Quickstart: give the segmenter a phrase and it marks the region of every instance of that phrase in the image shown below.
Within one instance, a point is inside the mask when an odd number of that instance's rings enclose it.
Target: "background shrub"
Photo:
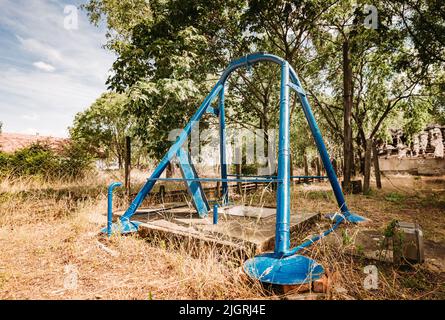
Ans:
[[[62,150],[56,152],[47,144],[38,142],[16,151],[12,154],[7,154],[0,151],[0,176],[39,176],[46,179],[62,178],[73,179],[82,177],[87,171],[91,169],[91,159],[87,152],[83,151],[81,147],[74,143],[69,143],[63,146]]]

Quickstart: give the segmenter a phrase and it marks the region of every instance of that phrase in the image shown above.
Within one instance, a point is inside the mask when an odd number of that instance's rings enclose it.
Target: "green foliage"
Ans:
[[[5,168],[9,163],[10,159],[10,155],[1,151],[0,152],[0,168]]]
[[[135,133],[148,147],[150,155],[157,158],[164,154],[169,145],[168,131],[174,128],[181,128],[209,90],[209,86],[229,61],[236,57],[256,51],[266,51],[287,59],[298,73],[314,107],[315,115],[331,152],[338,150],[343,141],[343,67],[342,46],[348,42],[352,68],[353,125],[354,139],[358,149],[353,152],[361,156],[368,138],[387,138],[387,127],[397,122],[409,132],[414,132],[431,119],[431,114],[442,114],[438,119],[443,120],[443,90],[435,83],[435,90],[422,90],[434,83],[437,76],[443,74],[442,54],[443,34],[429,31],[443,29],[443,4],[438,0],[432,0],[419,7],[416,1],[406,0],[393,1],[381,0],[372,3],[378,10],[378,29],[367,29],[364,24],[367,14],[362,10],[370,1],[334,0],[271,1],[259,0],[217,0],[213,1],[199,0],[188,1],[178,0],[90,0],[84,7],[95,25],[105,19],[109,33],[107,47],[117,55],[108,84],[116,92],[130,92],[128,115],[135,123]],[[277,70],[269,65],[255,66],[251,78],[242,72],[235,73],[228,83],[227,118],[241,126],[266,129],[276,127],[278,104]],[[313,143],[303,126],[304,118],[298,105],[291,110],[297,116],[292,123],[293,139],[292,151],[297,163],[301,164],[301,155],[311,150]],[[432,97],[429,101],[420,100],[423,93]]]
[[[182,129],[201,102],[202,97],[197,87],[195,82],[189,79],[179,80],[166,78],[156,81],[139,82],[129,91],[130,100],[127,106],[127,115],[131,118],[135,125],[134,132],[146,148],[150,157],[160,159],[166,152],[172,143],[169,139],[169,133],[175,129]]]
[[[398,203],[403,202],[405,200],[405,196],[402,195],[396,192],[392,192],[385,196],[385,198],[386,200],[391,202]]]
[[[445,3],[441,0],[429,0],[425,1],[409,0],[396,0],[390,2],[393,8],[401,17],[400,23],[408,33],[413,44],[416,50],[416,57],[425,65],[432,65],[445,62],[445,26],[444,22],[445,12]]]
[[[73,125],[70,129],[70,133],[71,139],[88,151],[93,156],[97,158],[117,159],[121,167],[125,153],[125,136],[131,135],[132,123],[125,110],[128,100],[126,94],[120,94],[108,92],[103,94],[86,110],[77,114],[74,120]],[[137,145],[133,143],[135,150]]]
[[[134,133],[142,142],[151,157],[158,159],[166,152],[171,143],[168,139],[169,130],[182,128],[201,102],[210,89],[208,79],[218,68],[224,47],[216,45],[222,40],[218,30],[231,23],[235,12],[225,11],[229,7],[237,7],[240,1],[151,1],[125,0],[121,1],[103,0],[91,0],[85,7],[92,22],[97,24],[104,16],[110,33],[107,47],[118,55],[113,67],[113,73],[107,82],[110,88],[118,92],[128,92],[130,98],[125,116],[134,121]],[[215,12],[209,20],[207,8]]]
[[[393,255],[396,257],[401,257],[402,255],[402,250],[403,246],[404,236],[403,232],[401,232],[398,226],[398,221],[394,218],[386,227],[383,233],[384,237],[384,240],[381,245],[381,249],[388,245],[391,240],[393,247]]]
[[[0,176],[38,176],[47,179],[59,178],[74,179],[82,177],[90,168],[91,160],[88,155],[81,146],[71,143],[65,145],[61,151],[56,153],[50,146],[40,143],[34,143],[28,147],[18,150],[12,154],[7,154],[0,151]]]
[[[391,238],[395,235],[397,231],[397,227],[398,221],[394,219],[387,225],[387,226],[384,231],[384,234],[385,238]]]
[[[411,99],[404,103],[403,110],[404,110],[403,115],[403,130],[404,134],[410,137],[414,134],[418,133],[425,129],[428,124],[432,122],[433,118],[431,114],[432,108],[432,104],[427,101],[419,99]]]
[[[22,149],[16,152],[11,159],[10,163],[13,169],[13,175],[35,175],[41,173],[45,174],[52,170],[57,165],[56,158],[52,150],[48,147],[44,145],[40,144],[34,144],[29,147]]]
[[[342,242],[344,246],[346,246],[351,245],[354,241],[354,239],[348,234],[348,230],[346,229],[344,230],[342,230]]]
[[[356,244],[355,250],[356,248],[356,253],[360,256],[364,257],[364,251],[365,253],[364,249],[365,249],[363,245],[359,244]]]

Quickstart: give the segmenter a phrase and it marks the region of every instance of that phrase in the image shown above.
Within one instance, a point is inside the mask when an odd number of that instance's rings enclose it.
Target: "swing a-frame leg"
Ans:
[[[258,62],[265,61],[276,63],[281,67],[279,143],[278,154],[278,176],[267,180],[277,184],[275,219],[275,235],[274,251],[260,255],[246,261],[244,265],[245,272],[251,277],[266,283],[292,285],[310,282],[321,277],[324,272],[323,267],[313,260],[297,253],[335,230],[339,224],[348,221],[353,223],[364,221],[364,218],[350,212],[348,208],[321,134],[305,92],[297,75],[288,62],[276,56],[264,53],[255,53],[231,62],[203,102],[152,174],[123,215],[119,219],[120,224],[129,226],[133,229],[137,229],[137,225],[133,224],[130,220],[144,199],[151,190],[173,157],[178,157],[183,180],[191,197],[195,208],[201,218],[208,216],[209,208],[201,183],[207,178],[199,178],[184,145],[190,134],[193,127],[202,117],[205,113],[209,113],[219,118],[220,130],[220,146],[221,176],[218,180],[222,182],[223,196],[221,202],[223,206],[227,204],[228,182],[239,179],[227,179],[224,101],[224,87],[227,79],[234,70],[243,67],[248,67]],[[339,208],[338,214],[333,218],[335,225],[321,235],[317,236],[294,248],[290,249],[290,185],[291,181],[290,162],[290,121],[289,90],[294,90],[297,94],[303,111],[316,145],[333,191]],[[219,100],[217,109],[211,106],[212,102],[217,96]]]

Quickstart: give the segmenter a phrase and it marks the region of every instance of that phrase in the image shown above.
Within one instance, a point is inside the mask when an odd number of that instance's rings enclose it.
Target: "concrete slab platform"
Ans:
[[[219,208],[219,210],[220,214],[238,216],[244,217],[261,218],[265,218],[276,215],[276,208],[262,207],[245,206],[241,205],[236,205],[238,206],[231,206]]]
[[[138,210],[131,220],[141,222],[140,234],[145,237],[149,237],[155,234],[162,237],[173,238],[188,242],[192,240],[225,247],[247,256],[273,250],[275,238],[275,208],[264,208],[248,206],[238,206],[234,205],[219,209],[219,215],[218,224],[213,224],[212,212],[207,218],[199,218],[193,207],[186,204],[177,203],[173,205],[167,205]],[[291,233],[303,230],[320,218],[320,213],[291,213]],[[118,216],[123,215],[123,210],[114,214]]]

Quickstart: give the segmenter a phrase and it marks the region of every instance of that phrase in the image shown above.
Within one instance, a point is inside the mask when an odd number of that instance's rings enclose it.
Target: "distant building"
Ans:
[[[445,126],[435,124],[431,124],[418,134],[415,134],[410,137],[406,136],[401,129],[390,129],[392,139],[391,143],[385,143],[380,145],[379,150],[379,154],[384,157],[387,158],[395,157],[400,158],[419,157],[424,158],[444,158],[445,136]]]
[[[52,148],[55,152],[62,150],[63,146],[69,142],[69,139],[65,138],[61,138],[48,136],[32,135],[28,134],[8,133],[0,133],[0,151],[7,153],[13,153],[18,150],[29,146],[34,143],[42,143],[46,144]]]
[[[381,144],[379,148],[379,158],[380,170],[384,172],[391,172],[395,173],[400,172],[423,175],[445,175],[445,161],[444,157],[445,141],[445,126],[441,126],[436,124],[431,124],[419,133],[409,137],[404,134],[402,130],[398,129],[390,130],[393,142]]]

